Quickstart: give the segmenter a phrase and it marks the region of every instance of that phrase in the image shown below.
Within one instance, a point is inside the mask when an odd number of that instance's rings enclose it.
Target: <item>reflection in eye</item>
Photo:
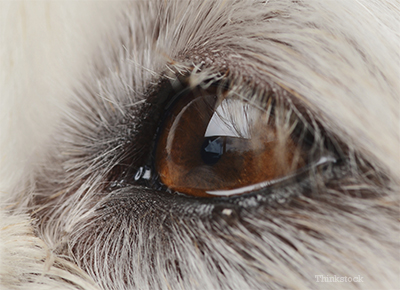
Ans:
[[[167,116],[160,133],[156,151],[156,167],[162,183],[172,190],[194,196],[207,197],[222,195],[226,196],[247,193],[257,188],[264,187],[276,180],[291,174],[305,165],[305,155],[292,139],[289,128],[284,128],[277,119],[277,112],[271,99],[263,107],[246,101],[226,92],[222,94],[215,89],[196,90],[179,99]]]

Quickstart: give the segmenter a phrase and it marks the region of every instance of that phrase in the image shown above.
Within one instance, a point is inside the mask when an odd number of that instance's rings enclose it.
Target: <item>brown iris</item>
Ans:
[[[264,106],[258,106],[224,93],[217,93],[217,89],[193,91],[182,98],[175,104],[164,122],[157,146],[156,153],[156,167],[162,183],[172,190],[200,197],[226,196],[244,193],[251,191],[253,185],[266,184],[271,181],[281,178],[293,172],[300,167],[305,166],[301,151],[295,144],[290,135],[277,125],[276,109],[274,115],[269,108],[271,101]]]

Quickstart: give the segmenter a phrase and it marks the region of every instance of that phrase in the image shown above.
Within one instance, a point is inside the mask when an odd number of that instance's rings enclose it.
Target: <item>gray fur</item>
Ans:
[[[245,1],[155,1],[122,2],[99,33],[101,41],[94,45],[88,65],[68,88],[68,101],[60,101],[61,112],[54,118],[58,121],[52,135],[44,135],[42,144],[29,155],[20,178],[5,183],[1,237],[2,241],[1,284],[7,289],[52,289],[56,288],[74,289],[394,289],[399,287],[399,126],[399,3],[395,1]],[[128,146],[127,139],[139,142],[141,108],[161,78],[174,80],[179,76],[188,76],[189,84],[206,86],[206,80],[231,79],[234,92],[245,99],[259,99],[272,90],[283,99],[301,103],[307,110],[310,126],[317,132],[319,122],[326,132],[317,134],[316,147],[321,147],[324,133],[347,149],[348,161],[345,165],[314,172],[305,179],[278,189],[268,198],[245,199],[235,202],[205,203],[177,198],[135,185],[111,186],[107,178],[124,156],[118,153]],[[317,283],[315,275],[362,276],[364,283]],[[132,157],[132,166],[139,162],[143,148],[137,148]],[[4,167],[20,171],[9,160]],[[3,99],[11,104],[12,92]],[[7,87],[7,81],[1,81],[0,86]],[[296,113],[299,118],[307,113]]]

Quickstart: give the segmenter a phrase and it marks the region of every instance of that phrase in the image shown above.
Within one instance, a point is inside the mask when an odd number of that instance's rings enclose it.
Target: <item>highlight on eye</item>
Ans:
[[[205,89],[197,88],[179,98],[168,112],[161,127],[156,146],[155,165],[161,182],[170,190],[198,197],[232,196],[252,192],[293,174],[307,164],[305,151],[292,139],[292,133],[298,122],[293,112],[276,103],[276,99],[270,97],[260,103],[256,103],[231,91],[215,87]]]

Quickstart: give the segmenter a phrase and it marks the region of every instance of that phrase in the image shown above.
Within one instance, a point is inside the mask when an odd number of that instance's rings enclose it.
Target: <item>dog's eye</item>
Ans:
[[[227,90],[212,87],[207,89],[196,89],[179,98],[168,111],[160,130],[156,146],[155,165],[160,180],[165,186],[174,191],[199,197],[228,196],[252,192],[293,174],[307,164],[305,151],[293,138],[293,133],[298,124],[293,112],[277,106],[276,101],[273,97],[265,99],[261,102],[257,102],[241,98]]]

